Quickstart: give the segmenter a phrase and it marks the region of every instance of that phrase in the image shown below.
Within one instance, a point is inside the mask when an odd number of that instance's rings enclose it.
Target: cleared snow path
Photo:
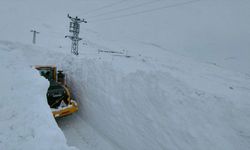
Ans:
[[[73,115],[58,119],[57,118],[57,122],[59,126],[63,131],[66,137],[67,137],[67,141],[69,145],[77,147],[82,150],[117,150],[120,148],[116,148],[112,143],[108,143],[110,142],[106,140],[103,140],[107,138],[101,136],[99,133],[88,124],[84,121],[83,122],[82,117],[77,114],[73,114]]]

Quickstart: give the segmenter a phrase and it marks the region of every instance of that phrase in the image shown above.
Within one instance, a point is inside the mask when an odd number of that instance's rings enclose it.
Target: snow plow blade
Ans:
[[[77,103],[73,100],[71,100],[71,103],[64,107],[59,108],[55,109],[51,108],[53,115],[55,118],[63,117],[71,114],[77,111],[78,109]]]
[[[73,99],[72,101],[72,96],[69,88],[66,81],[66,74],[61,70],[57,70],[56,66],[52,65],[47,65],[49,66],[35,66],[35,70],[36,69],[39,71],[40,75],[47,79],[49,82],[50,83],[46,94],[48,105],[49,105],[53,115],[56,118],[66,116],[71,114],[77,111],[78,110],[78,106],[76,102]]]

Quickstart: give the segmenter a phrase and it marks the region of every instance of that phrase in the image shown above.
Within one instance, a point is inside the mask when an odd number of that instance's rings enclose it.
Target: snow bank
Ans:
[[[164,58],[173,57],[166,60],[164,64],[146,59],[140,60],[132,58],[117,58],[109,59],[105,56],[101,55],[96,59],[77,58],[67,59],[63,67],[70,75],[68,79],[80,108],[78,114],[81,118],[95,129],[110,143],[117,149],[130,149],[159,150],[163,149],[180,150],[184,149],[187,150],[219,150],[223,149],[232,150],[237,149],[244,150],[250,148],[249,141],[250,130],[249,126],[250,122],[249,81],[244,75],[237,74],[206,64],[200,64],[186,58],[168,54],[171,56],[164,56]],[[67,132],[69,138],[75,134]],[[135,69],[122,69],[127,67]],[[120,64],[121,69],[116,66]],[[147,66],[156,66],[154,68]]]
[[[31,67],[22,54],[20,49],[17,48],[14,43],[0,41],[0,59],[1,67],[0,72],[1,76],[0,81],[0,96],[1,94],[0,103],[0,149],[5,150],[26,150],[30,149],[41,150],[47,149],[56,150],[60,149],[65,150],[74,149],[66,146],[66,140],[62,132],[58,127],[52,115],[46,99],[46,93],[48,86],[48,82],[44,79],[40,77],[38,72]]]

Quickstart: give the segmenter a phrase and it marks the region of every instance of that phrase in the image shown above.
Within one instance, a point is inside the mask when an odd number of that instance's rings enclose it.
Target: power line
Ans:
[[[124,11],[132,9],[143,6],[155,3],[162,1],[163,0],[153,0],[143,3],[138,4],[131,7],[127,7],[115,10],[110,11],[97,15],[92,16],[92,18],[94,18],[106,15],[112,13],[112,14],[118,12]]]
[[[109,4],[103,6],[95,9],[90,10],[84,13],[86,14],[84,15],[88,14],[98,11],[111,7],[122,3],[127,2],[123,0]]]
[[[189,4],[194,3],[201,1],[202,0],[192,0],[188,1],[180,3],[169,5],[164,6],[150,9],[142,11],[140,11],[132,13],[122,15],[111,17],[100,19],[96,19],[89,22],[92,23],[103,21],[112,20],[114,19],[126,17],[135,15],[147,13],[155,11],[158,11],[162,9],[166,9],[170,8],[177,7]]]

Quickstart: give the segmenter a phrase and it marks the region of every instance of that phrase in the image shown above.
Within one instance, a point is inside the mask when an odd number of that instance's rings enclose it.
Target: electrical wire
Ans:
[[[201,1],[202,0],[191,0],[189,1],[188,1],[180,3],[169,5],[164,6],[150,9],[141,11],[139,11],[132,13],[121,15],[116,16],[112,17],[105,18],[101,19],[95,19],[91,21],[90,19],[89,23],[92,23],[104,21],[112,20],[116,19],[135,15],[147,13],[155,11],[158,11],[164,9],[172,8],[181,6],[194,3]]]
[[[116,5],[121,4],[127,1],[124,0],[120,0],[120,1],[105,5],[101,7],[94,9],[88,11],[83,14],[85,15],[95,12],[108,8],[112,7]]]
[[[110,11],[100,14],[92,16],[92,18],[95,18],[109,14],[114,14],[115,13],[124,11],[140,7],[151,4],[156,3],[161,1],[163,0],[153,0],[143,3],[138,4],[131,7],[127,7],[115,10]]]

